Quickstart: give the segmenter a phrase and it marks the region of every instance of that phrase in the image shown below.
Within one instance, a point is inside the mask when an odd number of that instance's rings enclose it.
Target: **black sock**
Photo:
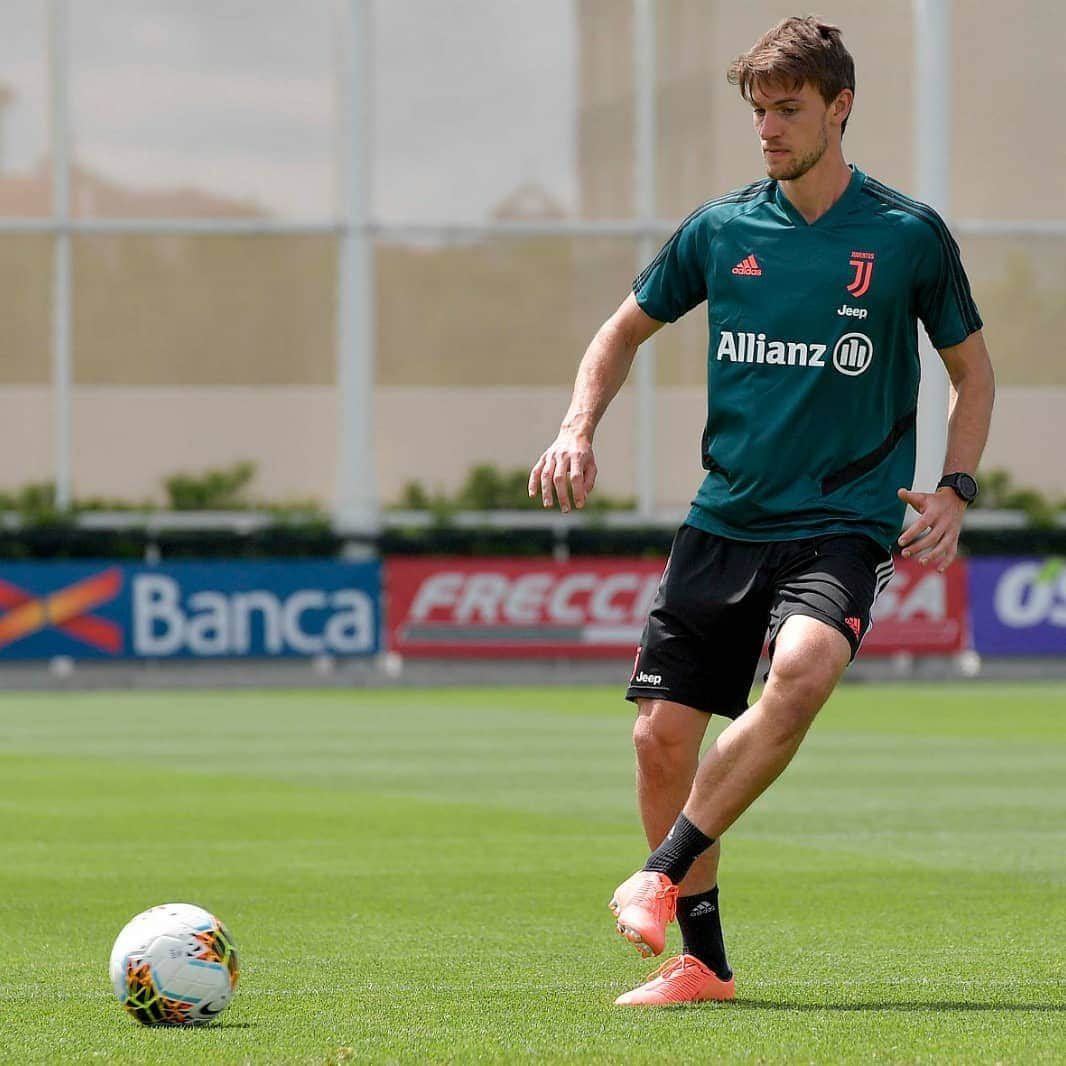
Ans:
[[[707,836],[692,823],[681,812],[665,839],[649,857],[643,868],[646,871],[660,872],[666,875],[672,883],[679,884],[699,856],[713,844],[714,838]]]
[[[727,961],[718,903],[718,886],[709,891],[696,895],[678,898],[677,919],[682,933],[684,953],[694,956],[706,965],[722,980],[727,980],[733,975]]]

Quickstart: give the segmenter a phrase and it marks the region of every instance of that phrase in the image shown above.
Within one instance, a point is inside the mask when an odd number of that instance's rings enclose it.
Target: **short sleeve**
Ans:
[[[647,315],[660,322],[673,322],[708,298],[705,248],[708,240],[703,213],[696,213],[684,222],[667,242],[652,261],[634,281],[633,290],[638,304]]]
[[[941,218],[931,211],[930,216],[923,220],[923,246],[917,260],[916,309],[934,347],[942,349],[957,345],[982,327],[982,321],[971,294],[969,282],[962,264],[958,246]]]

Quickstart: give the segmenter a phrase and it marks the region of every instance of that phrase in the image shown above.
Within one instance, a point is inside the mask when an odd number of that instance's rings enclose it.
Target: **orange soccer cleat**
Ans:
[[[617,888],[609,905],[617,920],[617,931],[634,945],[643,957],[661,954],[665,946],[666,926],[675,919],[678,889],[663,873],[642,870],[634,874]]]
[[[681,955],[669,959],[652,974],[646,983],[618,997],[615,1001],[616,1005],[662,1006],[710,1001],[729,1001],[735,999],[735,983],[733,977],[723,981],[698,959],[690,955]]]

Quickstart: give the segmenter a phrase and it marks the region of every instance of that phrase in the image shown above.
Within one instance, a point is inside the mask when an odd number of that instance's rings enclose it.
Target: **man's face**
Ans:
[[[819,92],[807,82],[799,89],[785,86],[757,83],[752,90],[753,123],[759,135],[768,177],[780,181],[791,181],[803,176],[821,159],[829,143],[830,110]]]

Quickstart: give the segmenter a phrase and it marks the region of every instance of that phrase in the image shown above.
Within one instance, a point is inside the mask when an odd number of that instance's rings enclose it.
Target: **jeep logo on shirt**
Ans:
[[[841,337],[837,342],[833,352],[833,365],[840,373],[850,376],[858,376],[868,369],[873,359],[873,342],[863,333],[848,333]]]

